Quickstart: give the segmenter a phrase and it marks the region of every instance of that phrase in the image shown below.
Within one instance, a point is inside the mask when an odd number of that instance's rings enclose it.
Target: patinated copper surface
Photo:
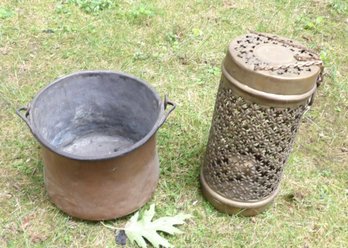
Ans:
[[[101,220],[112,219],[126,215],[136,210],[142,206],[150,199],[156,188],[159,177],[159,162],[156,150],[156,145],[155,136],[154,136],[140,147],[130,153],[109,160],[85,161],[77,160],[58,155],[45,147],[42,148],[42,154],[44,162],[44,175],[45,187],[52,202],[59,208],[71,216],[88,220]]]

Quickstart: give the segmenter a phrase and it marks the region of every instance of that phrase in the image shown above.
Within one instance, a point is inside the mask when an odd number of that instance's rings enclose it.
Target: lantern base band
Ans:
[[[217,209],[222,212],[229,214],[236,214],[246,216],[253,216],[258,214],[262,212],[268,208],[272,204],[274,199],[279,191],[279,187],[269,196],[261,201],[253,202],[241,202],[232,200],[224,197],[212,190],[205,180],[202,171],[200,177],[202,189],[203,194],[208,201]]]

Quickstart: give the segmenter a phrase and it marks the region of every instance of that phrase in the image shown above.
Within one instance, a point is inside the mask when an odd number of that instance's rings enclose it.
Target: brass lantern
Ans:
[[[284,166],[291,151],[297,130],[300,124],[301,118],[313,101],[313,97],[322,78],[322,63],[316,54],[295,41],[274,35],[259,33],[251,33],[240,37],[231,42],[222,66],[222,74],[220,84],[216,98],[215,108],[204,163],[201,170],[201,181],[203,193],[208,200],[220,211],[228,213],[239,213],[246,216],[258,214],[270,205],[279,191],[279,185],[283,172]]]

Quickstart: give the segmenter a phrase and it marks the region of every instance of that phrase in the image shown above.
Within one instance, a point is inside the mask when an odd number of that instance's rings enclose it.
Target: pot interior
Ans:
[[[129,150],[131,146],[140,141],[155,128],[161,109],[161,102],[158,96],[149,86],[137,79],[123,74],[108,72],[84,72],[71,75],[56,81],[41,92],[35,99],[31,108],[31,120],[36,136],[43,144],[47,144],[55,150],[75,156],[102,158],[123,151]]]

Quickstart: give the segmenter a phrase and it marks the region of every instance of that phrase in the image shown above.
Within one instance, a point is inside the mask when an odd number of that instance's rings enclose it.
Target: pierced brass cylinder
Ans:
[[[321,63],[313,52],[294,41],[273,35],[251,33],[240,37],[231,42],[222,66],[222,75],[216,99],[215,108],[205,157],[201,172],[201,181],[203,193],[208,200],[219,210],[230,214],[241,214],[247,216],[255,215],[263,211],[271,204],[278,192],[284,166],[291,151],[301,118],[311,102],[317,87],[317,81],[321,71]]]

